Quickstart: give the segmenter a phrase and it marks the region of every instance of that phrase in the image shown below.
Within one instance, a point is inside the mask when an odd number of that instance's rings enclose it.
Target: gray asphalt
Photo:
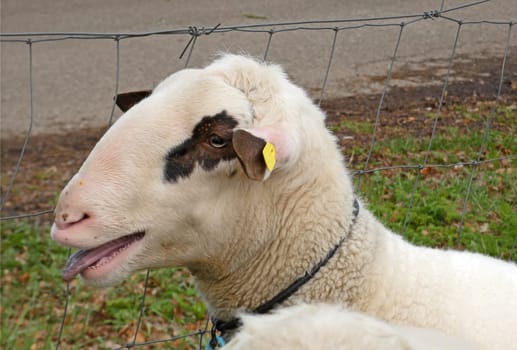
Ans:
[[[79,0],[1,0],[1,33],[26,32],[66,32],[133,33],[185,28],[190,26],[205,27],[294,21],[381,17],[423,13],[441,8],[442,0],[417,1],[388,0],[338,1],[334,0],[308,1],[243,1],[235,0],[217,1],[201,0],[197,1]],[[34,126],[34,133],[51,133],[105,125],[111,112],[116,70],[116,43],[112,40],[73,40],[32,44]],[[375,92],[382,88],[382,77],[386,74],[400,30],[399,26],[378,28],[367,28],[339,31],[337,39],[325,98]],[[185,66],[186,58],[178,58],[189,39],[188,34],[127,39],[120,42],[120,91],[151,88],[170,73]],[[333,29],[321,31],[295,31],[273,34],[268,59],[282,64],[294,81],[304,86],[315,98],[319,97],[334,34]],[[442,19],[427,19],[404,27],[401,39],[395,71],[402,69],[418,70],[427,67],[436,67],[436,81],[440,80],[451,52],[458,26],[453,22]],[[29,58],[27,44],[2,42],[1,47],[1,137],[24,133],[29,123]],[[195,67],[206,65],[219,51],[243,52],[262,57],[267,45],[268,33],[216,33],[198,38],[189,65]],[[509,25],[476,24],[462,26],[457,49],[457,55],[471,57],[491,55],[502,56]],[[517,20],[517,0],[498,0],[447,13],[451,17],[463,20]],[[443,1],[444,9],[450,9],[469,1]],[[434,82],[400,81],[393,79],[394,84],[421,84]],[[510,45],[517,46],[517,34],[513,29]],[[376,23],[401,23],[399,19]]]

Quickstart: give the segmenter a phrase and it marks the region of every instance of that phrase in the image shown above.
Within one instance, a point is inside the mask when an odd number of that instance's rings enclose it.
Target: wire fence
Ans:
[[[191,27],[173,30],[133,33],[1,33],[0,39],[3,44],[26,44],[28,56],[29,96],[29,122],[18,158],[6,187],[2,191],[1,205],[2,211],[1,221],[25,218],[38,217],[52,212],[52,208],[45,210],[4,215],[4,208],[13,190],[33,131],[35,99],[33,95],[34,46],[44,45],[50,42],[80,40],[114,40],[116,66],[114,96],[119,93],[121,57],[121,43],[139,38],[163,36],[179,36],[186,39],[186,44],[177,57],[184,62],[184,68],[189,66],[200,37],[211,37],[230,32],[241,32],[265,36],[262,59],[267,60],[273,42],[280,33],[316,31],[328,31],[332,33],[328,46],[326,64],[321,73],[322,79],[317,100],[320,105],[324,100],[334,61],[338,36],[367,27],[382,30],[389,28],[398,28],[398,32],[385,76],[383,86],[375,113],[369,148],[363,164],[352,171],[358,189],[365,175],[379,172],[399,170],[410,172],[415,174],[404,220],[403,227],[407,227],[415,200],[423,169],[438,169],[462,167],[470,167],[457,235],[459,241],[464,229],[465,216],[468,212],[472,191],[472,185],[479,171],[480,166],[505,161],[510,161],[517,157],[515,150],[504,156],[488,159],[483,159],[488,146],[487,141],[502,93],[505,78],[508,73],[506,69],[511,50],[514,21],[491,21],[486,20],[466,21],[453,17],[456,11],[469,7],[475,7],[487,1],[477,1],[446,9],[443,0],[439,9],[421,13],[396,16],[332,20],[273,23],[232,26],[215,25],[211,27]],[[438,104],[434,113],[431,132],[428,138],[422,163],[371,167],[372,154],[376,145],[385,99],[391,88],[396,64],[398,60],[401,40],[408,30],[420,23],[430,21],[437,27],[445,23],[453,23],[456,27],[454,41],[447,59],[447,71],[443,78]],[[429,161],[452,75],[452,67],[457,57],[458,42],[465,27],[478,25],[496,26],[505,30],[504,51],[500,61],[497,89],[494,93],[495,100],[485,121],[482,141],[476,156],[469,161],[436,164]],[[189,334],[148,341],[138,341],[137,336],[145,316],[149,271],[145,279],[145,288],[142,294],[134,335],[131,341],[118,349],[126,349],[139,348],[151,345],[167,344],[186,338],[199,337],[199,348],[202,348],[207,327]],[[65,320],[67,315],[70,297],[70,290],[67,284],[63,315],[54,348],[59,349],[66,332]],[[110,126],[114,119],[116,105],[114,100],[107,122]],[[511,260],[517,243],[517,232],[511,251]]]

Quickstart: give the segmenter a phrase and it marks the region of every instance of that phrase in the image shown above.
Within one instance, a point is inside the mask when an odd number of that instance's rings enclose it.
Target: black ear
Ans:
[[[118,94],[116,97],[116,103],[119,108],[124,112],[125,112],[145,98],[149,96],[152,92],[152,90],[145,90],[141,91],[137,91]]]

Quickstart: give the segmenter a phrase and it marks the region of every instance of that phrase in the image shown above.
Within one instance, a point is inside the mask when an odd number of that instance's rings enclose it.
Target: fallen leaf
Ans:
[[[30,274],[27,272],[26,272],[22,274],[18,277],[19,282],[23,284],[26,284],[30,278]]]

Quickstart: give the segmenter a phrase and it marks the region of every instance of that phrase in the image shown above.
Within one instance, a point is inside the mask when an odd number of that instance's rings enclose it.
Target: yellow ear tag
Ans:
[[[274,168],[276,161],[276,152],[275,147],[272,143],[267,142],[262,151],[262,152],[267,169],[271,172]]]

